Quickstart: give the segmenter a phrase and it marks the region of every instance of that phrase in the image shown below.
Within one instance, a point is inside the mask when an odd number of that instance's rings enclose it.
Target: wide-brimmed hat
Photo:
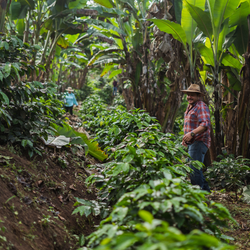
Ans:
[[[200,90],[200,86],[197,84],[191,84],[187,90],[181,90],[182,92],[187,93],[198,93],[202,95],[204,95]]]
[[[66,90],[66,91],[70,91],[73,92],[74,90],[70,87],[69,86]]]

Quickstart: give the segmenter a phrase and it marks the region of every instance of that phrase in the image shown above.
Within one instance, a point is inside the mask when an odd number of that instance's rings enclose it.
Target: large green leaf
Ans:
[[[239,79],[237,79],[233,73],[234,72],[229,71],[231,72],[227,72],[227,77],[229,81],[230,85],[230,86],[233,90],[240,91],[241,89],[241,83]]]
[[[4,103],[8,105],[9,105],[9,99],[7,95],[1,91],[0,92],[0,100],[1,98],[3,102],[1,103]]]
[[[197,26],[196,22],[195,22],[187,8],[187,3],[185,0],[183,3],[183,6],[181,18],[181,26],[184,30],[186,34],[187,42],[190,46],[192,45],[192,41],[195,33],[195,30]],[[195,6],[201,8],[203,11],[205,7],[205,0],[189,0],[190,5],[191,4],[195,4]]]
[[[180,1],[174,1],[175,19],[176,18],[177,23],[181,24],[181,20],[182,6],[182,1],[178,0]]]
[[[25,18],[27,13],[29,9],[34,9],[35,6],[34,1],[35,0],[15,0],[17,1],[12,1],[10,7],[10,12],[11,18],[12,20],[21,19]]]
[[[243,65],[239,62],[240,61],[236,59],[230,55],[226,53],[224,53],[222,57],[222,59],[221,63],[225,66],[233,67],[234,68],[238,69],[239,72],[240,70],[241,69]]]
[[[95,0],[93,1],[105,7],[109,8],[113,8],[115,6],[113,2],[110,0]]]
[[[118,69],[113,71],[112,72],[109,76],[109,80],[110,79],[116,76],[117,75],[122,73],[122,69]]]
[[[18,32],[18,35],[23,36],[23,34],[25,30],[25,24],[24,19],[18,19],[16,23],[16,28]]]
[[[85,20],[78,19],[79,22],[83,22],[94,25],[100,27],[104,28],[110,31],[110,30],[114,31],[118,33],[117,35],[122,35],[126,36],[126,33],[121,29],[117,27],[112,24],[102,21],[93,19],[83,19]]]
[[[243,2],[239,8],[235,10],[235,13],[230,17],[229,24],[230,27],[237,25],[236,31],[234,35],[234,44],[236,48],[241,55],[245,53],[247,49],[248,35],[248,28],[247,17],[250,13],[250,7],[248,2]]]
[[[217,58],[219,61],[219,57],[222,52],[224,42],[225,42],[226,35],[229,33],[228,23],[228,19],[226,19],[223,24],[223,26],[221,30],[220,34],[218,38],[218,43],[217,52],[218,58]]]
[[[57,131],[58,135],[62,135],[66,137],[69,137],[77,139],[76,141],[75,139],[75,143],[83,145],[85,147],[86,153],[88,153],[97,159],[101,161],[104,161],[108,156],[99,148],[98,143],[94,141],[90,141],[87,137],[87,135],[83,133],[80,133],[76,131],[69,125],[65,123],[64,122],[63,127],[62,127],[55,124],[52,124],[52,128],[53,126]],[[88,152],[87,150],[88,148]]]
[[[199,44],[198,47],[200,53],[205,64],[210,65],[214,67],[214,61],[213,52],[211,48],[207,48],[205,45],[201,44]]]
[[[239,4],[240,0],[216,0],[214,4],[213,15],[213,21],[216,27],[220,27],[224,20],[232,15],[235,11]]]
[[[187,7],[192,17],[196,22],[198,27],[205,35],[211,39],[213,31],[212,26],[211,19],[208,13],[204,11],[200,8],[195,6],[196,5],[190,4],[187,0]]]
[[[110,70],[112,68],[118,64],[114,64],[113,63],[109,64],[105,65],[105,66],[100,76],[102,77],[107,74]]]
[[[100,51],[91,58],[88,64],[88,66],[90,66],[99,58],[104,55],[113,53],[114,52],[119,52],[122,50],[116,47],[112,47],[104,50],[102,50]]]
[[[172,35],[175,39],[179,41],[185,46],[187,41],[186,34],[184,30],[181,26],[180,24],[175,23],[168,20],[156,19],[148,19],[153,22],[160,30]]]

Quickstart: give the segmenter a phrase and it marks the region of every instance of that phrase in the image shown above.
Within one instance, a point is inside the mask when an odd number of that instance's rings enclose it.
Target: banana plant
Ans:
[[[181,24],[169,21],[170,20],[156,19],[150,19],[160,30],[167,33],[172,35],[175,39],[182,43],[183,46],[189,61],[190,67],[190,75],[191,81],[195,81],[195,72],[196,56],[197,50],[194,50],[194,39],[198,37],[199,39],[197,32],[196,33],[197,24],[193,18],[192,17],[188,9],[188,3],[185,1],[183,1],[183,7],[181,13],[181,21],[180,19]],[[206,0],[190,0],[189,3],[194,4],[202,10],[206,9],[205,8],[205,4]]]
[[[207,11],[202,10],[202,9],[195,5],[190,3],[189,1],[185,1],[187,5],[188,10],[195,21],[198,27],[203,33],[206,37],[206,44],[199,44],[199,51],[202,57],[204,62],[208,67],[211,71],[213,76],[214,98],[215,112],[214,110],[215,121],[216,151],[218,156],[221,152],[222,141],[221,132],[221,119],[220,110],[221,106],[220,85],[220,78],[219,74],[222,66],[227,66],[235,68],[239,71],[241,67],[241,65],[238,60],[233,57],[226,52],[230,45],[230,39],[227,39],[233,32],[236,27],[229,27],[229,22],[230,18],[234,13],[239,5],[241,1],[239,0],[223,0],[217,1],[211,0],[207,0]]]

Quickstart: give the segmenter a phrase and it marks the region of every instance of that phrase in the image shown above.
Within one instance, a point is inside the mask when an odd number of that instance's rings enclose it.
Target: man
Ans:
[[[200,100],[202,94],[200,90],[200,86],[196,84],[191,84],[187,90],[182,90],[187,96],[187,100],[189,104],[186,111],[184,115],[184,134],[182,142],[182,145],[188,146],[188,152],[190,156],[193,160],[197,160],[203,163],[205,155],[211,143],[210,130],[210,112],[208,106],[204,102]],[[199,185],[202,190],[206,190],[210,192],[210,188],[203,175],[202,169],[198,169],[191,165],[190,166],[193,170],[190,176],[191,182],[194,185]]]

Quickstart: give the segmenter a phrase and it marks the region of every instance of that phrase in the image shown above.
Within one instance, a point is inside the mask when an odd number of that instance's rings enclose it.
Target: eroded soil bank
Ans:
[[[94,190],[85,186],[84,181],[90,173],[87,169],[86,165],[95,163],[95,160],[89,157],[86,158],[83,152],[72,154],[70,149],[64,149],[63,151],[47,148],[43,157],[36,157],[30,161],[24,156],[18,154],[13,147],[9,148],[2,146],[0,149],[0,188],[1,192],[0,199],[0,249],[10,249],[27,250],[32,249],[47,250],[58,249],[56,250],[76,249],[79,247],[78,242],[78,236],[82,234],[88,235],[94,230],[94,226],[99,224],[99,219],[92,217],[87,219],[76,215],[71,215],[74,209],[75,197],[82,198],[88,200],[95,200],[96,196]]]

